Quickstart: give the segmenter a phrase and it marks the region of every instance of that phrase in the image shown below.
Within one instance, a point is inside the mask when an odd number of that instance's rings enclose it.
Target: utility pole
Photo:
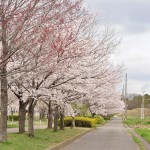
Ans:
[[[123,85],[121,98],[121,101],[125,102],[124,95],[125,91],[124,93],[124,83]],[[125,120],[125,112],[122,113],[123,117],[123,120]]]
[[[122,97],[121,98],[123,102],[124,100],[124,84],[123,86],[122,93]]]
[[[125,102],[125,92],[124,85],[123,85],[121,98],[121,101]]]
[[[141,119],[144,119],[145,118],[144,111],[144,90],[143,92],[143,96],[141,106]]]
[[[126,73],[125,82],[125,94],[124,98],[125,104],[125,122],[127,119],[127,75]]]

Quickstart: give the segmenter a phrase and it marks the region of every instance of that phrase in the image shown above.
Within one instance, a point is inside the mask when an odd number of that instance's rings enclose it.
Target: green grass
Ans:
[[[140,150],[146,150],[144,146],[138,138],[132,135],[132,138],[134,142],[138,144]]]
[[[141,119],[136,117],[129,117],[131,118],[127,118],[127,120],[123,122],[129,126],[133,127],[136,126],[142,127],[143,126],[150,126],[150,118]]]
[[[47,120],[40,120],[42,121],[38,120],[34,120],[34,125],[47,125]],[[27,123],[26,122],[26,124],[27,124]]]
[[[140,150],[146,150],[145,146],[144,146],[140,140],[129,131],[130,135],[131,135],[134,142],[138,144],[136,145],[138,145]]]
[[[7,124],[7,128],[18,128],[18,124]]]
[[[18,128],[19,126],[19,125],[18,121],[13,121],[15,122],[9,121],[7,123],[7,128]],[[34,125],[38,125],[36,126],[43,125],[47,125],[47,121],[45,120],[39,121],[41,120],[35,120],[34,123]],[[27,127],[28,126],[28,122],[26,120],[25,126]]]
[[[76,128],[72,129],[68,128],[65,128],[65,131],[62,131],[54,132],[50,130],[46,129],[41,129],[35,130],[35,138],[30,138],[25,134],[20,134],[14,133],[8,134],[8,142],[2,143],[0,143],[0,149],[5,150],[43,150],[47,148],[49,148],[49,149],[61,142],[73,137],[81,134],[87,131],[89,129],[81,128]]]
[[[135,131],[140,135],[147,141],[150,143],[150,129],[147,129],[135,128]]]

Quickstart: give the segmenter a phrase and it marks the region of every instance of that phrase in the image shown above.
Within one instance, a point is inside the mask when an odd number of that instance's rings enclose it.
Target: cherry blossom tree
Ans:
[[[82,50],[81,44],[83,43],[80,43],[80,47],[74,42],[78,36],[79,31],[84,31],[82,30],[88,29],[89,24],[86,24],[87,20],[89,20],[89,18],[86,11],[81,13],[81,11],[79,14],[79,1],[70,5],[69,1],[67,1],[69,2],[64,4],[72,8],[67,10],[71,12],[71,15],[66,15],[70,17],[63,17],[66,18],[66,24],[63,18],[62,18],[58,15],[55,19],[54,23],[49,24],[46,21],[46,24],[41,27],[39,31],[42,31],[42,34],[39,39],[35,38],[35,35],[34,37],[31,41],[35,44],[35,40],[39,42],[39,44],[33,48],[34,47],[24,47],[29,49],[30,48],[33,50],[38,49],[38,51],[31,51],[31,55],[32,54],[37,57],[31,57],[32,59],[33,60],[29,59],[28,54],[26,56],[27,56],[28,64],[22,57],[22,56],[26,58],[24,55],[20,55],[20,53],[16,56],[20,58],[16,61],[15,65],[21,63],[18,61],[22,60],[26,62],[20,64],[24,64],[26,63],[25,67],[22,68],[17,66],[20,74],[20,76],[26,76],[25,74],[29,74],[27,76],[30,76],[25,83],[29,82],[30,84],[26,86],[20,85],[26,88],[24,89],[30,89],[29,95],[36,95],[37,92],[46,79],[54,73],[56,69],[59,70],[63,66],[64,71],[67,67],[68,66],[63,64],[67,61],[71,62],[73,57],[77,57],[77,56],[81,55],[81,48]],[[35,106],[36,102],[36,100],[34,104],[33,98],[30,104]],[[30,111],[28,112],[34,112],[30,110],[35,108],[29,105]],[[58,26],[55,25],[58,21],[62,24]],[[25,106],[29,103],[29,99],[25,102]],[[72,25],[77,22],[78,20],[78,26],[76,23],[77,27]],[[72,13],[75,9],[78,13]],[[50,29],[52,25],[53,24],[53,30],[50,30]],[[69,23],[69,19],[72,20],[70,25]],[[14,63],[11,63],[10,66],[14,66]],[[33,70],[34,68],[34,72],[28,72],[32,70]],[[85,15],[84,19],[81,18]],[[45,49],[42,52],[41,49]],[[45,36],[47,35],[52,35],[50,36]],[[20,77],[17,78],[20,80]],[[51,45],[51,47],[47,46]],[[21,71],[25,69],[25,71]],[[76,47],[78,46],[79,48]]]
[[[40,121],[42,119],[43,119],[47,118],[47,110],[48,112],[46,104],[42,101],[42,99],[38,101],[36,107],[36,112],[38,113]]]
[[[101,38],[98,42],[92,40],[89,45],[87,45],[85,54],[80,61],[75,64],[73,64],[73,70],[70,70],[70,76],[69,74],[64,76],[69,78],[65,80],[68,82],[64,84],[63,83],[62,88],[67,88],[69,91],[69,89],[76,90],[79,92],[84,93],[86,98],[88,101],[89,108],[90,107],[94,105],[100,106],[98,107],[105,110],[102,106],[107,103],[109,103],[109,101],[110,97],[116,94],[116,86],[121,80],[122,69],[121,67],[115,68],[112,64],[110,60],[111,54],[113,54],[116,47],[118,43],[115,40],[114,34],[108,30],[107,29]],[[98,109],[97,106],[96,109]]]
[[[71,101],[81,101],[86,99],[86,103],[88,103],[89,109],[93,107],[97,109],[96,111],[105,111],[112,102],[116,107],[115,99],[110,98],[116,94],[116,86],[120,81],[122,69],[115,67],[110,60],[112,54],[114,54],[118,43],[114,32],[106,28],[98,33],[96,26],[96,21],[95,16],[82,7],[82,0],[52,0],[19,0],[0,0],[0,12],[1,16],[0,33],[1,50],[0,54],[1,96],[2,120],[1,118],[2,136],[1,141],[7,141],[7,108],[8,96],[7,91],[8,87],[17,97],[19,101],[19,132],[24,133],[25,116],[28,111],[29,124],[28,122],[29,136],[34,137],[34,128],[33,123],[34,109],[37,103],[42,98],[48,107],[48,115],[49,123],[48,127],[52,128],[52,104],[54,108],[54,131],[57,131],[58,122],[57,122],[59,114],[60,114],[62,121],[65,113],[65,108],[73,116],[75,115],[71,106]]]
[[[33,57],[37,57],[41,51],[44,41],[47,40],[46,32],[54,31],[53,28],[56,24],[65,22],[63,16],[69,12],[73,15],[75,10],[78,10],[80,7],[80,1],[76,0],[77,1],[72,1],[64,0],[66,1],[56,0],[52,1],[48,0],[21,0],[19,1],[15,0],[9,1],[11,0],[1,0],[0,3],[1,25],[0,23],[1,47],[1,59],[0,63],[1,73],[1,102],[2,120],[1,124],[2,130],[2,136],[1,141],[7,141],[7,132],[6,128],[7,122],[7,104],[8,100],[7,87],[7,76],[11,74],[11,75],[24,70],[31,70],[34,66],[34,68],[38,66],[35,62],[31,68],[30,61]],[[55,23],[50,27],[49,21]],[[49,31],[44,27],[48,24]],[[23,63],[19,62],[23,60]],[[39,55],[42,56],[43,53]],[[27,57],[23,57],[26,55]],[[16,58],[18,61],[17,63]]]
[[[18,108],[18,103],[17,98],[9,89],[8,91],[8,99],[9,97],[8,102],[8,110],[9,114],[13,115],[14,113],[18,113],[19,109]]]

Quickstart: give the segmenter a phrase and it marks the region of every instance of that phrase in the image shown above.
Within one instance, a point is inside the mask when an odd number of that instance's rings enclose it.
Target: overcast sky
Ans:
[[[108,25],[115,29],[119,33],[121,40],[122,38],[121,43],[119,47],[119,52],[117,56],[116,62],[119,63],[124,64],[125,68],[126,68],[126,72],[128,75],[128,93],[141,93],[144,89],[145,93],[150,93],[150,0],[95,0],[85,0],[86,5],[90,8],[90,11],[95,11],[99,13],[99,19],[101,20],[100,23],[104,22],[103,23]]]

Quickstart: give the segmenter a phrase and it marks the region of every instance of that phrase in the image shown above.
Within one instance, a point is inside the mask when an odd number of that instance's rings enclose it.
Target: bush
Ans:
[[[105,123],[105,121],[103,117],[98,115],[95,115],[94,118],[90,116],[89,118],[94,119],[96,124],[101,124]]]
[[[104,118],[100,116],[96,116],[92,119],[95,119],[96,124],[101,124],[105,122]]]
[[[65,117],[64,120],[64,125],[67,126],[71,126],[72,124],[72,119],[74,118],[70,117]],[[59,125],[60,123],[60,119],[58,123]]]
[[[18,121],[19,120],[19,116],[17,115],[9,115],[8,118],[9,121],[13,121],[11,120]]]
[[[96,120],[91,118],[83,117],[75,117],[75,126],[78,127],[95,127],[96,125]],[[65,126],[71,126],[72,124],[72,122],[73,118],[71,117],[66,117],[65,119],[64,117],[64,122]],[[60,123],[60,119],[58,123],[59,125]]]
[[[112,120],[110,119],[114,116],[110,115],[108,116],[104,116],[102,117],[106,120]]]
[[[79,117],[75,117],[75,125],[78,127],[95,127],[96,125],[96,120],[92,119],[93,118]]]

